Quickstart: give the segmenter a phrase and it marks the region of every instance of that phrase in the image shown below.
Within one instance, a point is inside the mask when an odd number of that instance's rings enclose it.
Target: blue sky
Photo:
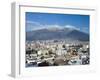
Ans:
[[[26,31],[30,31],[39,29],[44,28],[53,28],[51,27],[65,28],[66,27],[67,28],[71,28],[79,30],[86,33],[89,33],[89,15],[81,15],[77,14],[79,15],[73,14],[58,14],[44,13],[40,13],[26,12],[26,16],[25,14],[26,18]]]

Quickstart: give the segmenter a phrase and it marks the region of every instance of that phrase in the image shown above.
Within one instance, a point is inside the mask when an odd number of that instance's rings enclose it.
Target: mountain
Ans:
[[[27,41],[38,40],[46,40],[59,39],[67,39],[74,40],[85,41],[89,41],[89,34],[87,34],[78,30],[74,29],[66,28],[47,28],[49,29],[46,28],[44,29],[35,30],[27,32],[26,33],[26,39]]]

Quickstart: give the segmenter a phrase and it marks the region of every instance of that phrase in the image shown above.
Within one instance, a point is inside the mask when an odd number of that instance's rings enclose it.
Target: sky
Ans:
[[[85,15],[75,14],[61,14],[55,13],[57,14],[51,13],[38,13],[30,12],[26,12],[25,16],[26,18],[25,22],[26,20],[26,32],[29,31],[41,29],[46,28],[51,28],[55,27],[60,28],[70,28],[82,31],[82,32],[89,33],[89,22],[90,18],[89,15]]]

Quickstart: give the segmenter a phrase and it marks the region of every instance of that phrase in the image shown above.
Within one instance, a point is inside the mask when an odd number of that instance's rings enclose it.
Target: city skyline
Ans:
[[[26,52],[25,59],[25,67],[38,67],[51,66],[55,66],[72,65],[89,65],[90,63],[90,54],[89,49],[90,51],[89,38],[89,15],[70,14],[46,13],[42,13],[26,12],[26,24],[26,41],[25,48]]]

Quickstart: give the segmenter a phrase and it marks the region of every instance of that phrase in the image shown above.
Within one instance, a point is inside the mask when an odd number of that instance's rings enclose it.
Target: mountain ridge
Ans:
[[[45,28],[43,29],[35,30],[27,32],[26,33],[26,40],[30,41],[35,40],[46,40],[59,39],[67,39],[78,40],[85,41],[89,41],[89,34],[85,33],[75,29],[68,28],[64,28],[58,29],[60,28],[53,28],[55,29],[51,28],[53,29],[48,28],[50,29]]]

